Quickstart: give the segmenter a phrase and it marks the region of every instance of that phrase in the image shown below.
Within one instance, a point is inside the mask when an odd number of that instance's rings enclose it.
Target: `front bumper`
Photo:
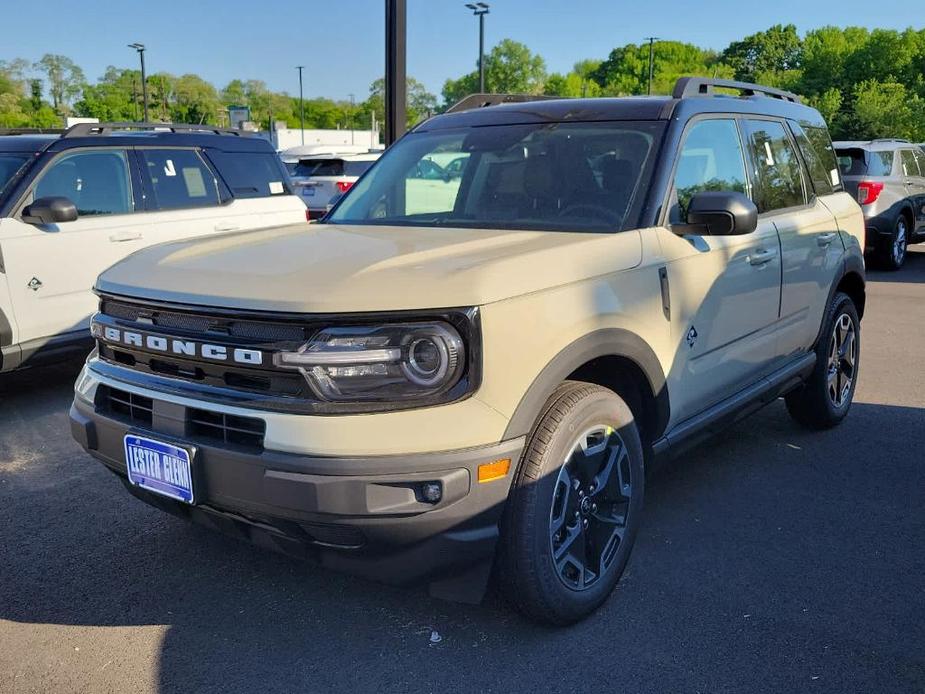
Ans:
[[[156,416],[149,427],[138,428],[78,398],[69,411],[73,436],[86,450],[120,477],[133,494],[149,504],[261,545],[306,558],[322,566],[397,585],[427,585],[433,595],[476,602],[484,591],[498,535],[498,528],[513,473],[525,441],[521,438],[486,447],[439,453],[358,457],[321,457],[204,443],[175,429],[182,412],[171,409],[170,427],[160,427]],[[122,439],[130,430],[194,446],[193,471],[197,502],[193,507],[134,487],[127,480]],[[478,483],[478,465],[509,457],[511,470],[506,477],[485,483]],[[419,498],[420,483],[439,480],[444,491],[441,500],[431,504]]]

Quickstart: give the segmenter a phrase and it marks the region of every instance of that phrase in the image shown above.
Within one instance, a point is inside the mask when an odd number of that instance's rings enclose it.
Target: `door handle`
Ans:
[[[837,235],[835,232],[829,232],[817,236],[817,242],[820,247],[825,247],[829,245],[833,242]]]
[[[773,260],[776,256],[776,250],[759,249],[748,256],[748,262],[754,266],[761,266]]]
[[[109,235],[109,241],[116,243],[138,240],[142,238],[141,232],[135,231],[129,232],[119,232]]]
[[[214,226],[214,230],[218,232],[235,231],[239,230],[241,226],[232,224],[226,225],[219,224]]]

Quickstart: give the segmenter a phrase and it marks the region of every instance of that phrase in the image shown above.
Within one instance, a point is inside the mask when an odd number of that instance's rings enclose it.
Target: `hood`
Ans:
[[[138,251],[102,273],[96,287],[104,292],[177,303],[253,310],[307,313],[379,311],[477,306],[629,267],[641,262],[641,243],[638,231],[615,234],[484,230],[476,229],[336,225],[320,224],[274,228],[164,244]]]

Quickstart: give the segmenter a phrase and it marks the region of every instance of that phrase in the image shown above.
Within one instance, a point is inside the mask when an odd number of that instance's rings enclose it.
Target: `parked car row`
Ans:
[[[887,269],[898,270],[905,263],[908,244],[925,241],[925,152],[917,145],[905,140],[879,139],[870,141],[840,141],[834,143],[843,180],[847,190],[855,195],[864,212],[866,231],[865,251]]]

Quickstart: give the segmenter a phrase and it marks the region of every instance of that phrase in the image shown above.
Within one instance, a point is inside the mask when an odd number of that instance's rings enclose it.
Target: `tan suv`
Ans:
[[[654,456],[673,453],[782,395],[796,420],[812,428],[832,427],[846,416],[857,380],[860,323],[865,301],[861,208],[843,186],[821,115],[786,93],[746,84],[687,77],[670,97],[541,101],[461,109],[427,120],[388,150],[322,223],[162,245],[133,255],[99,277],[101,304],[92,324],[98,347],[78,380],[71,418],[75,438],[144,501],[246,538],[311,558],[322,565],[400,584],[426,584],[434,596],[479,600],[493,567],[515,604],[535,619],[561,625],[581,619],[607,599],[625,567],[641,520],[646,465]],[[419,163],[436,157],[461,159],[460,175],[418,186]],[[714,96],[715,86],[738,90],[743,96]]]

